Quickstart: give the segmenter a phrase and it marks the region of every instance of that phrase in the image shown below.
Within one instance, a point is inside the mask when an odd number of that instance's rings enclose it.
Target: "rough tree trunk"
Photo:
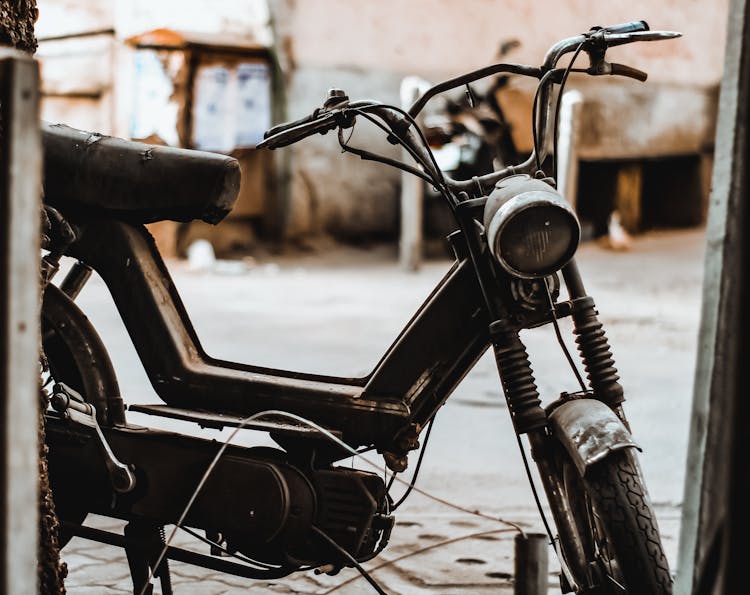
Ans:
[[[8,46],[31,53],[36,50],[37,44],[34,32],[34,24],[38,15],[36,0],[0,0],[0,46]]]

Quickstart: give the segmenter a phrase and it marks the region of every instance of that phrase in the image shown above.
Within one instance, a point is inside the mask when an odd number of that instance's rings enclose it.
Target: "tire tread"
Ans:
[[[584,478],[587,489],[604,526],[609,541],[627,584],[628,592],[634,595],[672,595],[672,582],[666,557],[663,550],[654,514],[631,453],[619,450],[590,468]]]

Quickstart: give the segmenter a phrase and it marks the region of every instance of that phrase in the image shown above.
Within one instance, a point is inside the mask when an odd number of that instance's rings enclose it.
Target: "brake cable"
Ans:
[[[232,552],[220,543],[201,535],[187,527],[183,526],[179,528],[184,532],[204,543],[214,548],[218,549],[224,554],[228,556],[233,557],[239,560],[255,567],[259,570],[266,570],[270,571],[277,570],[284,570],[283,566],[274,566],[248,557],[238,552]]]
[[[434,155],[429,148],[429,144],[423,132],[413,116],[406,111],[396,106],[388,105],[383,106],[403,116],[415,130],[420,138],[420,140],[428,155],[435,170],[439,174],[441,183],[447,187],[447,183]],[[366,106],[360,109],[367,110],[371,110],[379,106]]]
[[[571,354],[564,341],[556,315],[554,302],[546,277],[544,283],[552,318],[552,322],[558,342],[583,392],[586,392],[587,388]]]
[[[416,176],[429,184],[434,185],[433,180],[421,171],[404,163],[382,156],[373,153],[363,149],[358,148],[342,142],[343,138],[339,138],[339,142],[343,152],[351,153],[358,156],[363,160],[373,161],[385,164]]]
[[[567,79],[575,62],[584,46],[585,42],[580,42],[562,76],[556,101],[553,130],[553,145],[552,176],[557,181],[558,142],[559,118],[562,97]]]
[[[374,116],[367,112],[372,111],[362,108],[353,108],[351,111],[355,112],[374,124],[389,135],[411,155],[413,159],[425,169],[425,172],[429,173],[432,167],[438,173],[442,174],[430,151],[427,152],[431,159],[431,168],[428,165],[420,155],[399,136],[397,135],[384,124],[376,120]],[[430,174],[430,182],[434,185],[439,186],[440,184],[445,185],[445,180],[437,180]],[[397,110],[394,106],[383,105],[376,107]],[[422,143],[426,143],[425,139]]]
[[[534,98],[532,104],[532,132],[533,150],[537,171],[541,169],[541,165],[539,149],[539,144],[537,124],[538,100],[540,92],[549,77],[550,79],[554,74],[556,70],[550,70],[544,74],[540,80],[535,91]]]
[[[370,574],[349,552],[323,531],[319,528],[313,525],[312,530],[333,548],[346,558],[368,583],[374,588],[379,595],[388,595],[380,586]]]
[[[444,179],[438,180],[429,173],[432,168],[428,168],[422,158],[405,141],[395,134],[385,125],[370,114],[359,108],[350,110],[363,117],[385,132],[409,153],[415,161],[423,167],[424,172],[404,163],[384,156],[378,155],[366,150],[354,147],[343,140],[341,129],[339,133],[339,143],[343,150],[358,155],[361,159],[376,161],[396,168],[416,176],[433,186],[446,198],[452,208],[456,208],[456,203]],[[435,171],[442,177],[442,173],[429,148],[427,152],[433,162]],[[421,140],[427,148],[427,143],[418,127]],[[395,106],[377,106],[399,111]]]

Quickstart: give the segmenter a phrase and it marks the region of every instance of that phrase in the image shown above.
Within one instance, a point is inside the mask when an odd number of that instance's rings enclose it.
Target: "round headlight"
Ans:
[[[489,198],[485,210],[485,227],[490,251],[501,266],[512,275],[523,278],[535,278],[547,276],[562,268],[574,255],[580,239],[580,228],[576,215],[561,195],[544,182],[524,176],[515,176],[500,182]]]

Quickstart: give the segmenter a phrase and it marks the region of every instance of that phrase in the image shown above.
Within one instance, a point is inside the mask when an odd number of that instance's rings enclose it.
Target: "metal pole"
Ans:
[[[0,53],[0,384],[0,528],[0,595],[37,594],[38,477],[38,443],[39,371],[38,349],[39,299],[39,227],[41,152],[38,106],[38,70],[36,62],[27,54],[3,49]]]
[[[548,591],[548,535],[540,533],[527,533],[525,534],[517,534],[515,538],[515,568],[514,595],[546,595]]]
[[[401,221],[399,251],[399,258],[402,268],[411,271],[419,270],[422,261],[423,239],[422,229],[423,223],[423,180],[403,171],[401,178],[401,193],[400,197],[401,215]],[[406,77],[401,84],[401,104],[406,109],[429,87],[428,83],[417,77]],[[405,149],[402,156],[407,163],[412,159]]]
[[[557,181],[558,189],[575,210],[576,206],[578,179],[578,145],[580,133],[580,125],[583,102],[583,95],[577,90],[572,90],[564,93],[561,100],[560,115],[560,127],[558,141],[559,158],[557,164],[558,177]]]

